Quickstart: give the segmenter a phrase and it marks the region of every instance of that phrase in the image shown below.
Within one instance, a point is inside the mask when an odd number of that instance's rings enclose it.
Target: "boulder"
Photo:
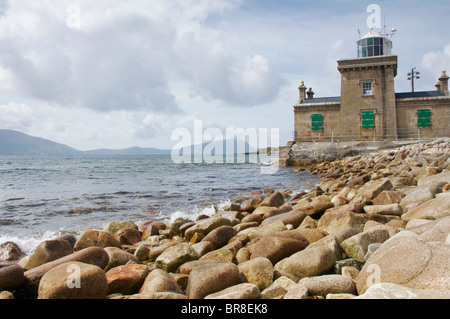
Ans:
[[[185,230],[185,238],[188,242],[196,232],[206,236],[207,234],[213,230],[222,226],[231,226],[231,223],[230,219],[223,217],[211,217],[213,218],[209,218],[202,220],[198,221],[196,224]]]
[[[38,294],[39,299],[105,299],[108,291],[108,283],[105,274],[102,269],[94,265],[77,262],[67,262],[55,267],[46,273],[42,278],[39,285]]]
[[[86,230],[82,234],[75,244],[74,251],[79,251],[91,247],[98,247],[102,248],[111,247],[116,247],[120,248],[121,246],[120,242],[115,239],[113,235],[109,233],[104,231],[92,230]]]
[[[301,223],[306,217],[306,215],[304,211],[290,211],[292,212],[284,213],[270,217],[264,220],[261,224],[261,226],[266,226],[272,223],[274,223],[280,221],[285,225],[291,224],[294,228],[298,227]]]
[[[369,287],[378,283],[389,283],[400,284],[406,287],[418,289],[450,290],[450,248],[447,244],[438,242],[428,243],[417,235],[408,231],[403,231],[393,237],[376,250],[366,262],[357,279],[357,288],[359,294],[364,294]]]
[[[383,178],[385,179],[377,180],[372,180],[366,183],[358,190],[358,194],[364,195],[365,196],[370,200],[374,199],[375,198],[383,191],[387,190],[391,190],[393,186],[389,179],[387,178]]]
[[[283,205],[285,201],[284,197],[283,196],[280,192],[276,192],[271,195],[266,197],[260,204],[260,206],[274,207],[278,207],[277,208]]]
[[[366,231],[358,234],[347,239],[340,244],[342,248],[348,257],[363,262],[365,261],[365,255],[367,254],[368,246],[374,243],[383,243],[389,239],[390,235],[388,230],[383,226],[376,226]]]
[[[254,244],[250,245],[248,248],[251,254],[251,258],[264,257],[268,259],[273,264],[275,264],[281,260],[292,255],[293,254],[302,250],[308,246],[309,242],[304,238],[301,240],[294,238],[285,237],[277,236],[271,235],[273,236],[266,236],[262,238]]]
[[[221,291],[211,294],[207,295],[204,299],[217,299],[238,300],[247,300],[258,299],[260,295],[260,289],[256,285],[249,283],[243,283],[225,289]]]
[[[214,248],[212,243],[208,241],[202,241],[202,242],[194,244],[191,247],[197,254],[200,258],[209,252],[211,252]]]
[[[200,258],[200,260],[215,260],[223,262],[233,263],[235,255],[234,256],[233,252],[228,249],[224,248],[221,248],[207,253]]]
[[[128,295],[134,294],[138,292],[148,274],[148,267],[145,265],[131,264],[116,267],[110,270],[106,274],[108,285],[108,295],[112,294],[117,293]]]
[[[124,228],[129,228],[138,229],[138,226],[132,222],[124,221],[120,222],[112,221],[105,226],[103,230],[108,233],[112,235],[113,235],[118,231]]]
[[[9,261],[15,261],[19,259],[23,254],[23,253],[20,248],[16,243],[12,242],[5,242],[0,245],[0,262]]]
[[[231,263],[225,263],[219,262],[217,263],[213,263],[206,265],[201,265],[194,268],[190,273],[186,294],[189,299],[202,299],[208,295],[225,289],[232,286],[239,284],[239,270],[237,266]]]
[[[179,243],[175,245],[168,248],[160,255],[156,258],[155,263],[155,267],[165,270],[167,272],[174,272],[178,267],[184,263],[194,260],[198,259],[199,257],[196,252],[192,249],[191,245],[186,243]]]
[[[17,265],[12,265],[0,269],[0,291],[13,291],[19,288],[23,284],[24,280],[24,270],[21,266]]]
[[[390,215],[401,216],[403,213],[403,209],[401,205],[394,203],[396,204],[382,205],[374,205],[366,206],[364,207],[364,211],[369,215],[379,214],[380,215]]]
[[[183,294],[181,287],[177,283],[174,278],[165,271],[160,269],[155,269],[147,276],[139,292],[139,293],[164,292],[172,292],[174,293]]]
[[[106,251],[109,257],[109,261],[107,266],[105,268],[106,272],[107,271],[118,266],[124,265],[130,262],[130,261],[135,262],[137,262],[137,257],[119,248],[115,247],[106,247],[104,250]]]
[[[414,289],[406,287],[402,285],[390,283],[380,283],[374,285],[367,289],[365,293],[358,296],[354,299],[392,299],[405,300],[410,299],[414,300],[439,299],[450,299],[450,291],[437,290],[429,289]]]
[[[133,228],[122,228],[114,234],[114,238],[122,245],[133,245],[141,241],[141,234],[137,229]]]
[[[270,260],[264,257],[258,257],[242,263],[238,265],[238,267],[240,274],[245,280],[247,282],[256,285],[261,291],[270,286],[273,282],[273,268],[272,264]]]
[[[417,185],[419,186],[430,183],[436,182],[440,182],[445,184],[450,183],[450,171],[448,170],[443,170],[442,172],[438,174],[434,174],[426,175],[418,179]]]
[[[372,200],[373,205],[386,205],[400,203],[401,201],[406,195],[404,192],[398,191],[382,191],[377,197]]]
[[[447,239],[450,233],[450,217],[446,217],[433,221],[429,221],[429,223],[423,225],[418,227],[412,228],[410,230],[415,233],[419,235],[423,239],[429,242],[446,242]]]
[[[326,246],[320,246],[310,249],[306,249],[294,254],[291,256],[282,260],[275,265],[274,269],[286,272],[300,279],[305,277],[318,276],[326,273],[332,269],[336,261],[336,257],[334,252]]]
[[[445,183],[431,183],[420,186],[416,187],[411,191],[400,201],[400,205],[405,208],[409,205],[415,204],[419,205],[428,201],[434,198],[437,194],[442,192],[442,187]]]
[[[272,234],[281,231],[287,230],[286,226],[285,225],[282,221],[277,221],[260,227],[259,228],[251,229],[248,234],[249,239],[252,240],[256,238],[261,238]]]
[[[407,222],[413,219],[426,219],[435,220],[443,217],[450,216],[450,193],[443,193],[438,197],[434,199],[428,201],[413,209],[402,215],[402,220]]]
[[[297,285],[296,287],[292,288],[284,295],[283,299],[308,299],[308,289],[302,285]]]
[[[108,253],[104,249],[97,247],[90,247],[51,262],[42,265],[27,271],[24,274],[26,279],[25,284],[24,290],[26,295],[30,297],[34,297],[37,293],[38,286],[41,279],[47,272],[56,267],[62,264],[70,262],[77,262],[95,265],[102,269],[103,269],[108,265],[109,259]]]
[[[329,294],[338,294],[343,293],[352,294],[356,294],[356,285],[354,281],[345,276],[341,275],[325,275],[321,276],[304,278],[299,281],[298,284],[304,286],[308,291],[309,295],[320,296],[326,297]]]
[[[363,215],[354,213],[350,211],[341,210],[341,209],[335,211],[333,209],[326,212],[320,219],[317,226],[318,229],[326,232],[329,234],[337,234],[346,227],[350,227],[354,229],[359,232],[363,232],[364,224],[368,221],[368,217]],[[343,208],[349,205],[345,205],[338,208]]]
[[[210,242],[213,246],[213,249],[217,249],[227,244],[229,240],[237,234],[236,230],[233,227],[229,226],[222,226],[217,228],[212,231],[201,240]]]
[[[50,241],[45,241],[39,244],[34,253],[28,256],[29,257],[20,262],[22,267],[28,270],[37,267],[41,265],[58,259],[73,253],[73,250],[71,246],[68,241],[62,240],[48,240]]]

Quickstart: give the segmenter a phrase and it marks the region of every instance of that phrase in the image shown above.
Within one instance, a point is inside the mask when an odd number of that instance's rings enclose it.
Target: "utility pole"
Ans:
[[[414,67],[413,69],[412,67],[411,73],[408,73],[408,80],[412,81],[411,82],[411,87],[413,94],[415,91],[415,79],[420,79],[420,72],[415,71],[416,69],[416,67]]]

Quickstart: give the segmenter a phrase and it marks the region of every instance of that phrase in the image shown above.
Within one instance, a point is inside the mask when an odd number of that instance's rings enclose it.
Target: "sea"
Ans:
[[[16,242],[24,253],[31,253],[39,243],[67,233],[78,235],[86,229],[102,229],[110,221],[135,221],[160,220],[168,224],[180,217],[193,221],[201,214],[212,216],[216,211],[228,208],[233,200],[252,191],[268,188],[279,190],[291,189],[294,193],[309,190],[319,183],[318,177],[305,172],[296,172],[291,168],[277,168],[270,174],[262,173],[262,166],[271,164],[236,159],[233,163],[209,163],[205,161],[176,164],[169,155],[112,156],[69,156],[52,157],[0,156],[0,244],[10,241]]]

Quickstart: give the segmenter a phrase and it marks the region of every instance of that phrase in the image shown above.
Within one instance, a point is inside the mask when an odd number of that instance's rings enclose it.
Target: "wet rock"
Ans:
[[[135,262],[137,262],[137,258],[134,255],[127,252],[119,248],[115,247],[108,247],[104,249],[106,253],[107,253],[109,257],[109,261],[107,266],[105,268],[106,272],[107,271],[118,266],[124,265],[130,262],[130,261]]]
[[[215,263],[196,267],[191,271],[186,292],[189,299],[202,299],[206,296],[225,289],[239,283],[239,270],[237,266],[231,263]]]
[[[24,269],[18,265],[11,265],[13,266],[9,266],[2,268],[0,268],[0,291],[11,291],[11,292],[17,289],[21,286],[24,281]]]
[[[12,242],[6,242],[0,245],[0,262],[7,261],[14,261],[19,260],[23,253],[20,248],[16,243]]]
[[[204,299],[220,299],[235,300],[237,299],[242,300],[246,300],[257,299],[260,295],[260,289],[256,285],[249,283],[242,283],[244,284],[239,284],[225,289],[221,291],[211,294],[207,295]]]
[[[220,217],[213,217],[207,219],[201,220],[194,225],[189,228],[185,231],[185,237],[187,241],[191,241],[190,240],[195,233],[199,233],[206,236],[207,234],[213,230],[222,226],[231,226],[231,222],[228,218]]]
[[[194,260],[198,259],[199,257],[196,252],[192,249],[191,245],[184,243],[179,243],[175,245],[168,248],[160,255],[156,258],[155,263],[155,267],[166,271],[167,272],[174,272],[178,267],[184,263]]]
[[[104,231],[110,234],[111,235],[113,235],[120,230],[124,228],[129,228],[138,229],[138,226],[132,222],[124,221],[121,222],[111,221],[104,227]]]
[[[111,247],[116,247],[120,248],[121,246],[120,242],[115,239],[114,236],[107,232],[95,230],[86,230],[82,234],[75,244],[74,251],[79,251],[91,247],[98,247],[102,248]]]
[[[71,254],[74,252],[71,246],[68,241],[62,240],[51,240],[49,241],[45,241],[39,244],[34,253],[29,256],[21,261],[20,264],[22,267],[28,270],[37,267],[41,265],[58,259]]]
[[[227,244],[229,240],[237,234],[236,230],[233,227],[229,226],[222,226],[218,228],[217,228],[212,231],[201,240],[210,242],[213,246],[213,249],[217,249]]]
[[[129,295],[134,294],[138,292],[148,274],[148,267],[145,265],[131,264],[116,267],[110,270],[106,274],[108,285],[108,295],[116,293],[120,293],[125,295]]]
[[[55,267],[47,272],[42,278],[39,285],[38,294],[39,299],[105,299],[108,291],[108,284],[106,276],[102,269],[94,265],[77,262],[68,262]]]
[[[306,215],[304,211],[290,211],[292,212],[285,213],[268,218],[264,220],[261,224],[261,226],[266,226],[272,223],[275,223],[280,221],[285,225],[293,225],[294,228],[298,227],[301,223],[306,217]]]
[[[278,207],[277,208],[283,205],[285,201],[284,197],[283,196],[280,192],[276,192],[271,195],[267,197],[261,202],[260,206],[274,207]]]
[[[137,229],[131,228],[122,228],[114,234],[114,238],[122,245],[133,245],[141,241],[141,234]]]

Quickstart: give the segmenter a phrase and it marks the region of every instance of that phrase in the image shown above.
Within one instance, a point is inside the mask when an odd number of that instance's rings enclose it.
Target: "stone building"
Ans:
[[[358,52],[358,58],[338,60],[338,69],[341,74],[341,97],[335,97],[315,98],[312,89],[308,89],[303,81],[299,87],[300,97],[298,103],[294,106],[295,116],[295,142],[369,140],[379,141],[444,136],[450,136],[450,99],[448,85],[448,77],[445,71],[440,75],[435,91],[396,93],[394,80],[397,75],[398,57],[392,54],[392,43],[387,36],[372,30],[357,42]]]

